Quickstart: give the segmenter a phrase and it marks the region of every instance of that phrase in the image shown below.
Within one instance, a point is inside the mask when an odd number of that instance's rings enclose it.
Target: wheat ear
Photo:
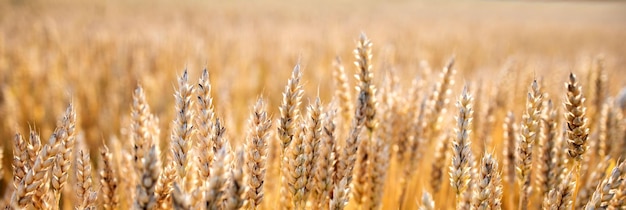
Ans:
[[[567,210],[571,209],[572,202],[574,191],[575,185],[576,185],[573,179],[573,174],[569,171],[563,180],[559,183],[557,187],[551,190],[548,195],[544,198],[543,205],[543,209],[556,210]]]
[[[186,69],[178,80],[178,89],[175,94],[176,104],[176,114],[171,136],[171,148],[173,160],[176,164],[176,168],[177,170],[179,183],[181,183],[184,192],[188,192],[193,184],[188,178],[187,173],[192,165],[189,161],[190,157],[190,150],[192,143],[192,138],[194,130],[193,125],[194,110],[193,109],[193,100],[191,100],[193,90],[193,86],[188,83],[188,73]]]
[[[452,144],[453,152],[449,175],[450,175],[450,183],[456,195],[457,201],[457,209],[460,209],[460,201],[463,194],[467,188],[471,178],[471,165],[470,160],[472,159],[471,144],[469,137],[471,131],[470,128],[472,120],[472,102],[473,98],[468,92],[467,88],[466,86],[458,100],[457,105],[459,113],[456,119],[457,123],[457,127],[455,128],[456,136]]]
[[[264,184],[266,180],[265,176],[266,172],[267,155],[268,145],[267,141],[269,133],[269,129],[271,128],[271,119],[269,119],[265,109],[265,105],[263,99],[260,97],[254,107],[252,115],[249,121],[249,125],[250,127],[247,139],[245,145],[246,157],[245,162],[246,160],[245,168],[248,175],[247,186],[249,189],[247,192],[247,197],[248,203],[252,209],[256,209],[260,206],[264,196]]]
[[[332,110],[325,113],[322,120],[323,126],[321,139],[319,144],[315,145],[316,157],[317,160],[314,162],[313,173],[314,184],[312,189],[316,197],[312,198],[314,205],[317,204],[316,208],[321,209],[328,208],[328,203],[329,205],[333,184],[333,166],[335,159],[333,149],[337,146],[335,143],[335,133],[336,125],[333,123],[335,111]]]
[[[231,168],[229,172],[229,176],[226,189],[224,195],[225,199],[223,208],[227,210],[232,210],[239,209],[243,206],[245,201],[244,197],[246,190],[243,168],[244,166],[244,150],[239,150],[235,153],[236,157],[231,163]]]
[[[491,154],[485,153],[482,159],[480,169],[480,174],[478,178],[473,200],[473,209],[477,209],[484,210],[489,209],[495,204],[491,203],[495,200],[490,199],[495,196],[494,178],[497,172],[498,166],[497,161],[493,158]]]
[[[544,138],[540,138],[540,144],[539,163],[538,167],[539,175],[537,181],[539,188],[541,197],[546,196],[552,188],[556,187],[556,171],[558,143],[558,135],[559,130],[558,125],[558,114],[551,100],[548,100],[546,104],[546,109],[544,110],[543,123]]]
[[[13,176],[13,184],[16,190],[20,184],[22,180],[26,175],[28,168],[28,163],[29,159],[27,149],[27,144],[20,133],[16,133],[13,139],[13,158],[12,162]]]
[[[77,209],[95,209],[95,202],[97,198],[97,192],[93,188],[92,177],[92,173],[90,160],[89,153],[85,151],[81,150],[76,158],[76,173],[77,181],[76,186],[77,192],[77,196],[79,203]]]
[[[72,155],[72,150],[75,144],[76,126],[76,112],[73,105],[70,103],[65,113],[59,126],[57,126],[65,132],[61,132],[65,135],[59,135],[61,141],[62,149],[61,153],[57,157],[52,171],[51,184],[55,197],[55,202],[59,202],[61,192],[64,186],[67,181],[68,176],[68,172],[71,165]]]
[[[283,154],[284,151],[290,144],[293,139],[299,137],[296,134],[298,128],[298,124],[300,115],[300,111],[299,107],[301,103],[301,100],[303,93],[302,87],[300,83],[302,75],[300,70],[300,66],[298,63],[294,68],[283,93],[282,103],[280,107],[280,116],[279,120],[278,133],[282,146]]]
[[[205,201],[206,205],[206,209],[213,210],[220,208],[224,193],[224,190],[226,186],[228,164],[230,161],[230,154],[225,147],[217,152],[212,166],[211,167],[211,176],[208,181],[208,185],[206,193]]]
[[[156,184],[154,193],[156,198],[156,206],[148,206],[148,209],[164,209],[164,207],[168,205],[171,200],[171,196],[172,188],[174,182],[176,178],[176,170],[173,162],[165,167],[160,176]]]
[[[449,156],[448,154],[449,146],[450,142],[453,137],[449,135],[444,135],[442,139],[438,143],[435,150],[436,150],[434,160],[431,166],[432,170],[431,171],[431,178],[430,185],[432,189],[434,194],[438,193],[441,187],[441,184],[443,180],[444,167],[447,165],[446,162]]]
[[[207,179],[210,175],[210,167],[213,160],[213,141],[211,141],[212,137],[217,136],[212,133],[214,128],[213,123],[215,112],[214,114],[213,100],[211,93],[212,87],[209,78],[209,73],[207,69],[204,69],[202,75],[199,80],[195,93],[197,97],[196,110],[198,116],[197,117],[194,125],[197,130],[197,143],[195,148],[199,157],[198,156],[199,177],[202,179]]]
[[[342,121],[346,126],[350,121],[351,117],[350,113],[352,112],[353,108],[353,103],[352,98],[351,91],[345,70],[340,58],[336,57],[333,63],[335,71],[333,71],[333,76],[335,83],[336,90],[334,95],[339,99],[340,111],[342,117]]]
[[[421,203],[418,209],[421,210],[435,210],[435,203],[432,197],[428,192],[424,191],[422,195],[421,202]]]
[[[620,186],[621,182],[624,182],[623,175],[622,173],[626,171],[626,161],[622,161],[622,162],[614,167],[611,172],[610,176],[606,177],[597,187],[590,200],[585,207],[585,209],[590,210],[596,209],[603,210],[608,209],[611,203],[611,201],[614,197]]]
[[[451,92],[450,89],[454,84],[454,80],[453,75],[455,74],[455,70],[453,69],[455,61],[453,56],[447,63],[444,67],[440,75],[440,80],[435,86],[432,93],[429,97],[428,112],[424,118],[428,120],[423,125],[427,127],[423,131],[428,133],[424,135],[426,139],[438,135],[441,129],[441,122],[446,112],[446,107],[449,101],[448,96]]]
[[[582,88],[578,83],[576,77],[573,73],[570,73],[569,80],[565,85],[567,90],[567,96],[564,104],[566,111],[565,115],[567,126],[568,153],[569,157],[575,161],[578,166],[587,148],[587,141],[589,130],[587,127],[587,119],[585,115],[586,107],[582,104],[586,101],[583,95]]]
[[[504,170],[505,178],[506,182],[512,185],[514,183],[516,176],[516,166],[517,154],[516,150],[519,140],[518,131],[515,120],[515,115],[509,111],[506,116],[504,120],[503,127],[503,133],[504,145],[505,149],[503,150],[504,162]]]
[[[521,188],[519,205],[519,209],[528,209],[529,197],[532,191],[531,183],[532,157],[533,147],[540,134],[540,129],[541,105],[543,97],[538,84],[536,80],[534,80],[531,85],[527,96],[526,107],[522,120],[520,140],[518,146],[517,172],[518,178]]]
[[[113,159],[112,154],[109,150],[105,145],[104,147],[100,152],[100,162],[101,168],[99,174],[100,174],[101,194],[101,198],[103,208],[107,210],[112,209],[116,209],[118,205],[118,201],[119,197],[117,192],[118,182],[117,176],[113,164]]]
[[[136,192],[137,194],[135,201],[135,207],[139,209],[145,209],[156,206],[155,186],[160,175],[160,171],[161,167],[158,158],[159,153],[157,149],[156,145],[152,145],[148,153],[144,158],[142,162],[144,166],[142,167],[144,170],[142,174],[139,178],[139,183],[138,183]]]

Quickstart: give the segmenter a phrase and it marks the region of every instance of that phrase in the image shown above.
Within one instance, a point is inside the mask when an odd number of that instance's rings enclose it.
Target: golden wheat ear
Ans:
[[[585,99],[583,95],[582,88],[578,82],[576,76],[572,73],[570,73],[568,82],[565,85],[567,91],[566,100],[564,104],[566,110],[565,117],[567,125],[567,136],[568,148],[567,152],[570,158],[573,159],[579,166],[587,147],[587,141],[589,130],[587,127],[586,107],[584,105]]]
[[[283,154],[287,148],[290,144],[293,139],[297,137],[296,133],[298,126],[300,115],[300,108],[301,100],[303,93],[301,82],[302,74],[300,70],[300,66],[298,63],[294,68],[283,93],[282,103],[279,109],[280,111],[280,115],[278,128],[278,135],[282,145]]]
[[[490,153],[485,153],[481,161],[480,167],[480,171],[476,181],[477,185],[475,189],[473,201],[473,209],[488,209],[494,205],[495,199],[491,199],[496,196],[495,192],[497,185],[495,180],[498,168],[498,164],[494,157]]]
[[[115,170],[112,154],[109,150],[105,145],[104,148],[100,150],[100,164],[101,168],[99,174],[100,174],[101,194],[100,200],[104,209],[108,210],[117,208],[119,200],[117,189],[118,185],[118,180],[117,173],[113,170]]]
[[[212,87],[209,78],[209,73],[206,67],[198,81],[197,87],[195,89],[195,95],[197,99],[195,110],[197,114],[194,124],[197,132],[196,139],[197,144],[195,144],[194,148],[199,157],[197,159],[199,171],[198,178],[202,180],[208,179],[210,176],[210,169],[214,156],[213,149],[213,140],[215,137],[213,121],[215,120],[215,113],[213,105],[213,98],[211,94]],[[204,187],[203,184],[199,187]]]
[[[471,148],[471,143],[469,136],[471,131],[472,113],[473,115],[472,104],[473,98],[469,93],[466,86],[465,87],[457,102],[457,106],[459,110],[456,120],[457,124],[455,131],[456,136],[452,144],[453,154],[449,172],[450,178],[450,183],[456,195],[457,203],[456,201],[457,208],[461,208],[461,203],[462,197],[468,187],[471,180],[471,161],[472,157]]]
[[[97,197],[97,191],[93,190],[92,175],[91,164],[90,159],[89,152],[81,150],[78,153],[78,157],[76,157],[76,175],[77,181],[76,185],[78,206],[77,204],[76,209],[95,209],[95,204]]]
[[[259,98],[253,109],[253,112],[249,120],[249,131],[244,145],[245,149],[245,164],[246,174],[248,175],[247,184],[248,190],[246,195],[246,199],[250,208],[255,209],[260,207],[265,194],[264,187],[266,180],[266,168],[268,152],[268,139],[271,126],[271,119],[268,117],[263,99]]]
[[[193,177],[196,175],[193,173],[187,173],[193,169],[193,161],[189,161],[194,154],[191,148],[194,131],[193,121],[195,116],[195,111],[193,108],[194,101],[192,99],[193,87],[189,82],[188,73],[186,69],[178,79],[178,88],[175,94],[175,112],[176,114],[173,123],[173,127],[170,140],[170,143],[172,155],[177,171],[177,180],[183,192],[190,192],[192,187],[195,186]]]
[[[517,172],[519,181],[521,188],[519,206],[520,209],[524,209],[528,208],[530,196],[532,192],[531,181],[532,167],[533,147],[540,135],[541,127],[541,115],[542,111],[543,95],[536,80],[531,83],[527,96],[526,107],[523,117],[520,131],[521,133],[518,146]]]
[[[432,197],[429,192],[424,191],[422,195],[421,202],[421,203],[418,209],[421,210],[434,210],[435,208],[435,203]]]

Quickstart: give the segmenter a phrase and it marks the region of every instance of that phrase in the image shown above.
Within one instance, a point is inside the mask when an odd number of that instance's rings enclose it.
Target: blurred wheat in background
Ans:
[[[7,209],[452,209],[626,209],[626,78],[626,2],[405,1],[229,1],[32,1],[0,1],[0,111],[1,159],[0,204]]]

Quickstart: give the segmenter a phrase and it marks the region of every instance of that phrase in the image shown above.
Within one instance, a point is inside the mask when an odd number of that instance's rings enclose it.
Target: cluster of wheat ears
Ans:
[[[351,88],[341,61],[337,59],[333,76],[337,85],[332,102],[323,104],[319,97],[310,99],[305,113],[303,106],[302,70],[296,65],[283,91],[279,117],[274,118],[267,113],[264,99],[260,97],[252,109],[245,134],[230,135],[244,139],[244,145],[232,144],[227,138],[225,124],[214,108],[208,71],[204,70],[196,84],[190,79],[186,70],[179,77],[175,97],[176,111],[168,146],[160,146],[159,118],[152,113],[142,87],[138,86],[134,91],[130,114],[129,141],[106,142],[98,151],[88,151],[78,134],[76,109],[71,103],[48,141],[43,141],[34,129],[28,136],[17,133],[13,140],[12,179],[3,202],[6,209],[58,209],[64,201],[78,209],[338,209],[350,208],[381,209],[383,197],[395,196],[399,209],[444,209],[453,207],[437,203],[433,196],[448,196],[458,209],[499,209],[504,208],[535,209],[626,209],[626,151],[624,123],[620,104],[606,94],[606,73],[598,67],[593,101],[587,104],[582,87],[574,74],[568,75],[563,97],[549,97],[542,89],[542,82],[535,80],[529,84],[525,108],[519,121],[510,110],[504,120],[501,151],[493,146],[491,131],[496,127],[494,118],[498,103],[474,100],[474,95],[480,97],[480,90],[471,90],[466,86],[456,100],[455,123],[446,123],[445,114],[455,76],[454,59],[450,59],[431,88],[424,88],[424,81],[416,80],[408,90],[402,90],[391,80],[378,90],[373,83],[371,42],[362,34],[354,51],[356,70],[356,92]],[[429,176],[429,182],[414,190],[416,176]],[[392,164],[397,180],[386,183]],[[474,107],[484,104],[482,116],[474,116]],[[393,194],[386,185],[392,184]],[[92,162],[89,157],[99,157]]]

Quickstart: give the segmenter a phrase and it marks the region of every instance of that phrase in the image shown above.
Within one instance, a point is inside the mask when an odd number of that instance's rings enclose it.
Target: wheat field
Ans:
[[[0,2],[0,111],[1,158],[0,205],[7,209],[428,209],[626,209],[626,57],[626,2],[617,1],[560,1],[556,2],[480,1],[302,1],[164,1],[5,0]]]

